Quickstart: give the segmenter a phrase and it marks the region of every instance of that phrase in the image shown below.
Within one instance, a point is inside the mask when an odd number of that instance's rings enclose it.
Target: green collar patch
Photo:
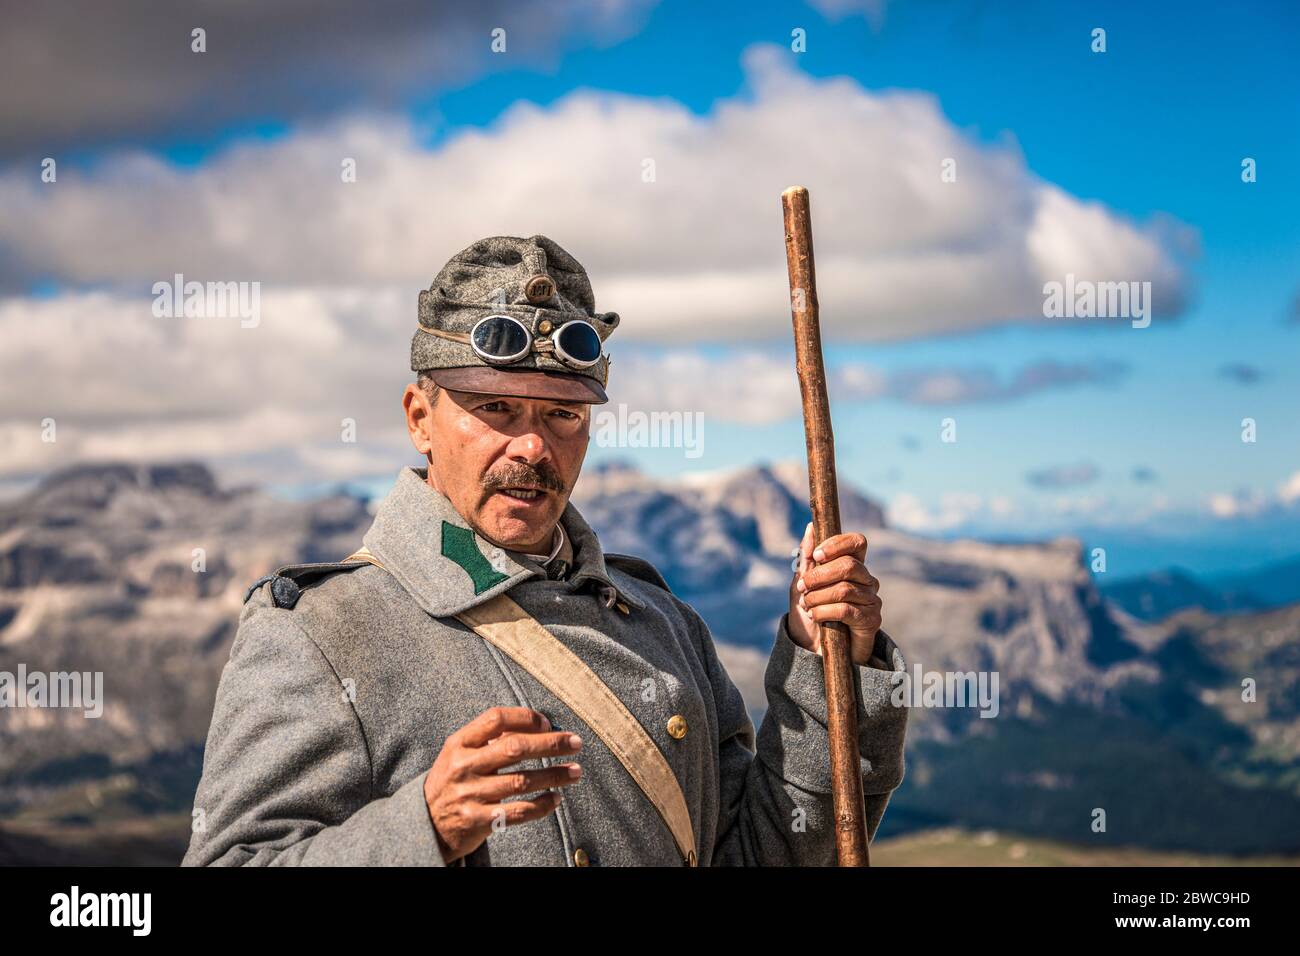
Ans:
[[[402,468],[391,492],[379,503],[374,520],[362,543],[376,559],[428,613],[438,618],[452,616],[505,592],[524,579],[546,577],[545,569],[526,557],[498,547],[476,533],[443,494],[428,484],[426,469]],[[612,587],[598,538],[570,501],[561,519],[576,554],[568,583],[573,590],[588,579]],[[623,601],[639,609],[645,604],[632,594],[623,594]]]
[[[469,575],[473,584],[475,596],[481,594],[499,582],[506,580],[510,576],[495,569],[484,556],[476,545],[474,532],[443,519],[441,529],[441,554],[457,564]]]

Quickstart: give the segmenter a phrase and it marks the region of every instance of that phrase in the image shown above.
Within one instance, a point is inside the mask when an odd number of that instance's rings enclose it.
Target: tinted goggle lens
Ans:
[[[579,363],[594,364],[601,356],[601,340],[595,328],[586,322],[578,321],[570,321],[560,328],[553,337],[558,349],[566,356]]]
[[[476,324],[472,332],[472,345],[483,357],[504,361],[514,361],[528,353],[532,338],[524,325],[514,318],[506,316],[490,316]]]

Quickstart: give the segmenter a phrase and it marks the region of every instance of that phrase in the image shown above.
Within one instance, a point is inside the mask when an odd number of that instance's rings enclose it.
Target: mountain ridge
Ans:
[[[1300,836],[1300,607],[1226,616],[1191,611],[1148,623],[1125,613],[1101,595],[1076,539],[1011,543],[919,538],[887,526],[881,506],[841,479],[843,528],[868,533],[868,565],[881,580],[885,625],[912,669],[943,673],[998,672],[999,717],[983,719],[974,708],[916,708],[909,718],[908,772],[881,830],[886,835],[928,826],[987,828],[1079,842],[1237,853],[1295,850]],[[282,563],[335,559],[349,552],[372,520],[366,500],[345,494],[287,502],[254,488],[223,488],[200,463],[162,465],[102,465],[54,475],[20,498],[0,506],[0,670],[103,670],[110,688],[102,720],[88,721],[60,711],[0,710],[0,818],[61,822],[187,813],[215,692],[248,583]],[[763,715],[763,667],[789,594],[791,552],[808,520],[806,472],[796,463],[772,463],[687,481],[656,480],[624,463],[585,471],[572,498],[609,550],[635,554],[655,563],[677,593],[702,614],[756,721]],[[1110,833],[1092,833],[1088,813],[1108,806],[1116,825]],[[1242,700],[1242,680],[1258,685],[1255,702]]]

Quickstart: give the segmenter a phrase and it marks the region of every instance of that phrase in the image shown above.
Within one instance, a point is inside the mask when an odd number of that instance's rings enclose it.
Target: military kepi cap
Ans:
[[[607,402],[609,355],[603,352],[595,363],[582,369],[567,364],[553,351],[550,336],[568,322],[579,320],[593,325],[602,344],[620,323],[616,312],[596,313],[594,294],[586,272],[577,260],[549,238],[539,235],[526,238],[500,236],[481,239],[451,258],[438,273],[429,289],[419,292],[418,328],[411,344],[411,370],[427,372],[440,387],[491,394],[552,399],[599,404]],[[471,346],[468,335],[480,320],[497,314],[516,318],[533,337],[527,355],[507,365],[487,363]]]

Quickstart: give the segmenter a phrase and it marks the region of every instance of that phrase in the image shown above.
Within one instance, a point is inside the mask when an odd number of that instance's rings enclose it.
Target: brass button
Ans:
[[[538,332],[543,335],[551,332],[553,325],[549,319],[542,319],[538,325]]]
[[[575,864],[580,867],[585,867],[589,865],[589,857],[587,852],[583,848],[578,848],[573,855]]]
[[[525,296],[531,304],[540,304],[550,299],[556,291],[554,282],[549,275],[542,273],[534,275],[527,280],[524,289]]]
[[[687,734],[687,724],[684,718],[680,715],[675,715],[669,719],[667,726],[667,732],[675,739],[681,739]]]

